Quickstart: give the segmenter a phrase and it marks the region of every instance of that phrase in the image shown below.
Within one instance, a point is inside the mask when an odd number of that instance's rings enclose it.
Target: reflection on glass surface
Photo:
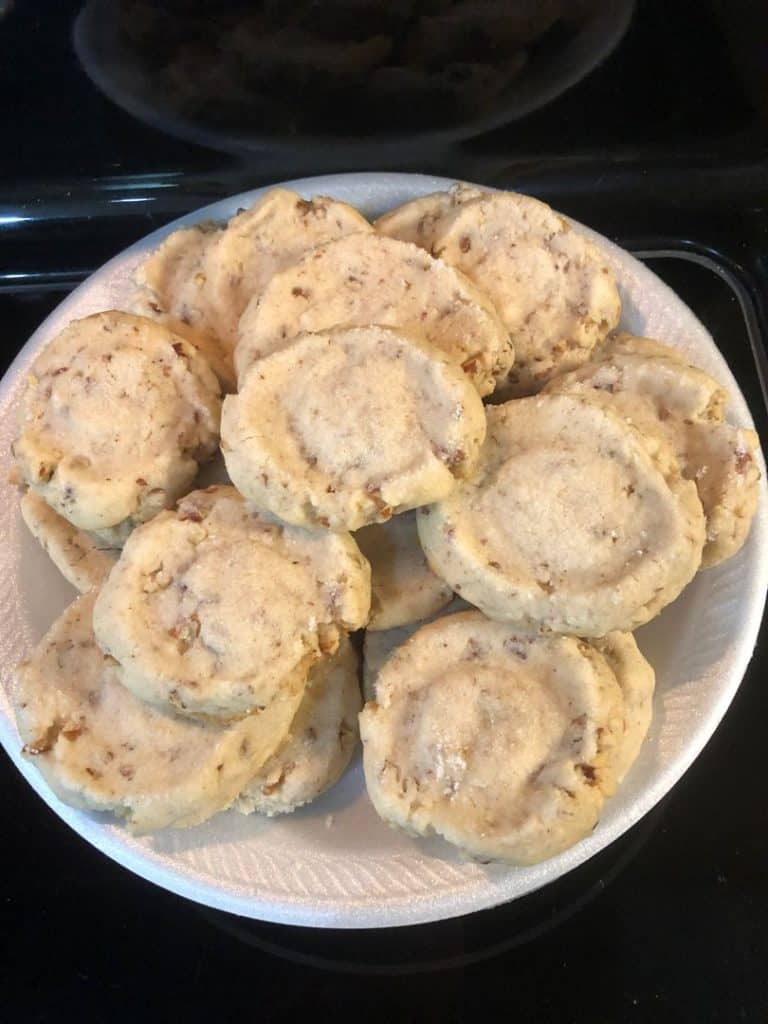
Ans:
[[[630,22],[632,0],[405,0],[316,0],[243,2],[239,0],[213,5],[194,0],[89,0],[78,18],[74,38],[79,58],[94,82],[120,106],[168,131],[227,149],[249,148],[255,143],[317,139],[322,136],[343,139],[467,138],[541,107],[575,83],[615,47]]]

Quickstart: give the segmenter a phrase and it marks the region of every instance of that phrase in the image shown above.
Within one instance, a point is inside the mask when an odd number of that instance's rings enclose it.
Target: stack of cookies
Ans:
[[[473,857],[525,864],[551,857],[588,834],[637,755],[651,720],[654,674],[631,634],[678,596],[699,569],[734,555],[747,536],[757,497],[756,436],[724,421],[724,389],[667,344],[617,333],[621,310],[616,282],[597,248],[545,205],[523,196],[460,186],[395,209],[373,224],[344,203],[275,189],[224,225],[205,224],[175,232],[140,266],[128,312],[108,311],[70,324],[40,355],[27,382],[15,448],[25,522],[81,594],[18,671],[17,718],[26,750],[63,800],[88,808],[113,811],[138,830],[195,824],[232,805],[245,813],[282,814],[310,802],[342,776],[361,734],[367,792],[383,820],[417,835],[437,833]],[[200,489],[198,473],[221,449],[220,484]]]

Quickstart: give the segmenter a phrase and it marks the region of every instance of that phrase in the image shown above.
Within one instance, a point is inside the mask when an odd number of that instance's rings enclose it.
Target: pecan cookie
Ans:
[[[212,222],[202,223],[173,231],[138,266],[134,272],[134,281],[139,290],[133,301],[141,304],[142,308],[159,317],[167,317],[204,334],[215,333],[215,314],[209,300],[206,286],[209,254],[223,230],[222,226]]]
[[[257,812],[271,816],[288,813],[312,801],[336,783],[348,765],[357,744],[359,733],[357,717],[361,707],[358,654],[348,639],[343,637],[336,653],[317,663],[311,670],[302,702],[291,726],[289,736],[264,765],[239,797],[236,806],[241,813]]]
[[[253,363],[303,332],[321,332],[337,326],[366,326],[374,324],[400,329],[428,340],[464,370],[482,396],[493,391],[497,378],[505,378],[515,356],[506,331],[489,299],[458,271],[412,245],[373,234],[357,233],[321,246],[303,256],[295,265],[274,275],[260,296],[251,301],[241,317],[235,363],[240,384]]]
[[[237,395],[225,398],[222,422],[222,449],[231,481],[251,501],[296,525],[352,530],[450,494],[457,480],[471,472],[485,433],[485,413],[479,396],[461,370],[439,351],[419,339],[382,327],[340,329],[298,336],[250,367]]]
[[[513,401],[488,409],[488,433],[476,472],[443,501],[418,512],[419,536],[431,567],[460,594],[491,617],[530,627],[585,636],[601,636],[613,630],[630,630],[652,618],[681,592],[699,567],[705,536],[704,517],[694,484],[683,479],[672,452],[662,439],[644,437],[612,411],[569,395],[547,395]]]
[[[554,856],[589,834],[597,822],[606,796],[615,790],[617,758],[623,725],[623,694],[604,659],[592,646],[575,638],[525,633],[471,611],[442,618],[418,631],[392,655],[379,673],[375,701],[366,705],[360,716],[366,785],[375,809],[384,820],[417,835],[437,834],[475,857],[528,865]]]
[[[99,595],[94,611],[94,629],[99,645],[119,663],[121,681],[139,697],[181,713],[228,721],[266,707],[288,686],[304,682],[311,665],[337,648],[341,635],[364,625],[370,608],[370,568],[349,534],[311,533],[279,523],[267,514],[248,507],[234,488],[221,486],[195,492],[180,501],[176,511],[168,511],[132,533]]]
[[[655,676],[654,670],[642,654],[632,633],[615,631],[603,637],[590,639],[589,643],[603,655],[621,690],[624,702],[624,727],[617,740],[618,747],[615,765],[616,782],[620,783],[636,759],[651,723]],[[414,635],[422,626],[456,612],[470,610],[471,606],[460,599],[455,599],[447,607],[426,622],[417,623],[380,632],[366,630],[363,647],[363,695],[366,702],[376,700],[376,684],[379,673],[390,657]]]
[[[221,402],[219,388],[213,373],[191,345],[158,323],[120,312],[104,312],[70,323],[43,351],[33,365],[21,402],[18,433],[12,448],[24,482],[73,525],[88,531],[127,531],[170,505],[191,485],[199,466],[217,450]]]
[[[505,381],[498,382],[498,391],[502,398],[536,393],[553,375],[579,366],[618,323],[622,307],[613,274],[598,249],[547,205],[527,196],[506,192],[484,192],[460,186],[453,191],[419,199],[375,222],[378,230],[390,236],[411,238],[430,252],[463,272],[494,304],[515,348],[515,363]]]
[[[548,384],[547,392],[574,394],[613,409],[647,435],[660,435],[671,445],[685,477],[694,481],[706,516],[706,539],[701,567],[714,566],[735,554],[746,540],[757,505],[759,472],[755,456],[759,442],[754,431],[735,427],[723,420],[727,396],[725,389],[707,373],[686,363],[679,352],[654,340],[622,335],[612,339],[597,352],[594,360]]]
[[[229,726],[195,722],[142,702],[120,683],[115,663],[98,648],[90,624],[95,592],[80,598],[56,621],[29,659],[18,668],[15,701],[18,726],[26,752],[60,798],[75,806],[100,811],[113,811],[137,831],[196,825],[229,806],[287,734],[303,693],[303,681],[293,681],[266,709]]]

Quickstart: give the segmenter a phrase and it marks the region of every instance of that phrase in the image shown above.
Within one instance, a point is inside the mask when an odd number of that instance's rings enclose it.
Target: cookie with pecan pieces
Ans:
[[[20,506],[23,519],[30,532],[39,542],[63,577],[82,594],[101,585],[111,569],[119,554],[119,548],[107,546],[93,535],[78,529],[57,513],[34,491],[27,491],[21,498]]]
[[[48,344],[32,366],[21,401],[17,437],[12,448],[24,483],[74,526],[84,530],[126,534],[137,523],[145,521],[169,506],[189,488],[201,464],[217,451],[221,405],[218,382],[205,361],[190,344],[161,325],[140,317],[111,310],[72,322]]]
[[[491,617],[530,628],[600,637],[613,630],[630,630],[654,617],[681,592],[700,566],[706,524],[694,483],[683,478],[671,448],[659,437],[643,435],[608,408],[568,395],[542,395],[488,408],[488,434],[475,472],[444,500],[418,512],[419,539],[433,569],[460,594]]]
[[[222,449],[231,481],[249,500],[296,525],[351,531],[445,496],[472,470],[485,432],[485,414],[481,399],[465,374],[444,353],[415,336],[377,326],[339,329],[299,336],[252,365],[237,394],[225,399],[222,421]]]
[[[355,534],[355,539],[371,565],[372,575],[371,617],[366,627],[367,631],[382,631],[424,620],[439,612],[455,597],[452,589],[431,570],[419,542],[415,512],[411,511],[394,517],[387,522],[366,527]]]
[[[525,633],[471,611],[442,618],[418,631],[388,659],[378,676],[375,701],[367,704],[360,716],[366,785],[375,809],[385,821],[418,835],[438,834],[476,858],[529,865],[556,855],[590,833],[597,822],[606,796],[615,790],[624,711],[621,689],[605,660],[590,644],[571,637]]]
[[[326,331],[332,327],[382,325],[422,337],[464,370],[482,396],[492,392],[498,379],[505,378],[515,355],[507,333],[491,301],[460,272],[413,245],[371,233],[357,233],[323,245],[306,254],[291,267],[274,275],[259,298],[251,301],[241,317],[235,363],[241,385],[253,362],[276,350],[301,333]]]
[[[603,255],[585,236],[543,202],[513,192],[491,192],[460,185],[450,191],[417,199],[377,220],[375,229],[389,236],[414,241],[467,276],[493,302],[515,348],[515,362],[505,380],[498,381],[498,395],[504,398],[535,394],[552,376],[580,365],[618,323],[622,305],[613,275]]]
[[[153,315],[182,333],[190,333],[190,340],[209,350],[216,344],[220,347],[219,359],[228,358],[231,372],[231,356],[237,340],[238,322],[245,307],[254,296],[258,297],[273,274],[295,262],[302,254],[320,244],[351,233],[372,231],[371,225],[359,212],[347,204],[327,197],[316,197],[307,201],[291,190],[276,188],[268,191],[251,207],[241,210],[224,225],[205,223],[173,232],[139,265],[134,276],[138,289],[132,300],[132,308],[146,315]]]
[[[79,599],[56,621],[29,659],[18,668],[15,698],[17,721],[26,752],[60,798],[77,807],[116,813],[135,831],[143,832],[170,826],[178,827],[196,825],[229,806],[286,736],[304,691],[304,681],[293,680],[267,708],[228,726],[197,722],[143,702],[121,684],[115,662],[97,647],[91,624],[94,592]]]
[[[707,373],[687,363],[679,351],[654,340],[621,335],[603,345],[592,360],[577,370],[554,379],[547,387],[547,392],[574,394],[614,410],[648,436],[662,436],[672,448],[685,476],[695,483],[706,518],[706,539],[701,567],[713,566],[732,556],[745,544],[756,509],[760,474],[756,458],[758,439],[755,431],[733,426],[723,418],[728,395],[723,387]]]
[[[221,486],[191,493],[177,507],[133,532],[100,592],[94,610],[94,631],[100,647],[118,662],[120,680],[139,697],[181,713],[219,720],[231,720],[269,706],[283,689],[305,681],[312,664],[337,648],[342,635],[365,624],[370,600],[370,570],[350,534],[312,533],[279,522],[267,513],[249,508],[234,488]]]

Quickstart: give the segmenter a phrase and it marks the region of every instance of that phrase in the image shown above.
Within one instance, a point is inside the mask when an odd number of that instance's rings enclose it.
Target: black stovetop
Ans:
[[[763,3],[649,0],[633,3],[572,2],[569,16],[529,44],[527,74],[559,67],[588,18],[604,17],[616,36],[611,53],[600,33],[593,40],[598,65],[584,78],[504,124],[514,106],[468,92],[436,78],[399,80],[397,100],[365,119],[372,87],[365,77],[350,81],[334,68],[276,70],[280,100],[271,77],[248,77],[248,137],[232,144],[235,116],[213,72],[235,24],[259,8],[261,33],[282,28],[289,8],[316,32],[311,55],[343,33],[349,46],[377,32],[392,42],[392,63],[403,62],[414,9],[447,6],[438,2],[354,0],[210,4],[197,0],[99,4],[102,29],[86,31],[78,2],[26,3],[0,3],[0,310],[3,366],[65,292],[115,251],[175,216],[227,194],[270,182],[324,172],[366,169],[420,171],[515,187],[536,194],[638,252],[698,313],[732,364],[766,443],[768,424],[764,394],[768,280],[768,14]],[[476,1021],[504,1016],[520,1022],[753,1022],[768,1020],[768,812],[763,790],[768,704],[762,692],[768,646],[766,629],[736,700],[706,750],[664,802],[619,842],[554,885],[506,907],[442,924],[367,933],[317,931],[248,922],[201,908],[139,880],[90,847],[52,814],[1,755],[0,1021],[266,1020],[341,1020],[353,1015],[390,1021]],[[197,62],[196,107],[141,109],[127,95],[113,39],[122,32],[139,94],[185,43]],[[471,33],[440,45],[458,47],[458,62],[508,67],[502,43]],[[362,89],[347,118],[339,117],[338,99]],[[438,110],[442,135],[423,119],[424,109]],[[103,70],[123,83],[120,108]],[[529,89],[523,77],[511,80],[509,95]],[[80,14],[78,54],[72,44],[73,23]],[[470,138],[482,119],[499,124]]]

